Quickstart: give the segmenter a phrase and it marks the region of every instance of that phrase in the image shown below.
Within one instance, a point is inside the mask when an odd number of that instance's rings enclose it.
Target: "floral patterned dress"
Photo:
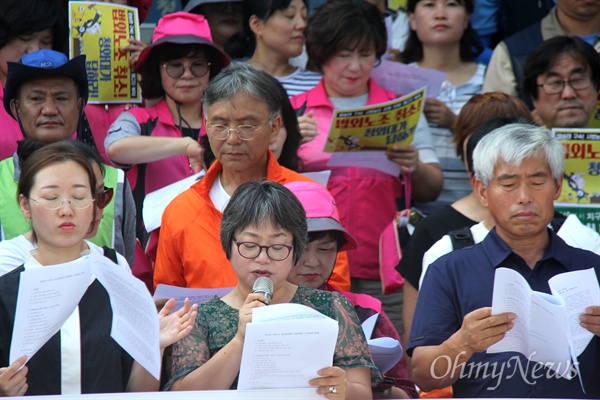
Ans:
[[[169,380],[163,389],[168,390],[174,382],[192,372],[201,366],[233,339],[237,332],[239,310],[229,306],[216,296],[209,301],[200,305],[194,328],[188,336],[175,344],[173,348],[172,363],[169,373]],[[338,293],[327,292],[298,285],[297,291],[290,302],[308,306],[339,322],[339,331],[332,365],[345,369],[364,367],[370,368],[372,384],[377,385],[382,379],[380,372],[374,364],[363,332],[353,306],[348,300]],[[237,379],[232,384],[231,389],[237,389]]]

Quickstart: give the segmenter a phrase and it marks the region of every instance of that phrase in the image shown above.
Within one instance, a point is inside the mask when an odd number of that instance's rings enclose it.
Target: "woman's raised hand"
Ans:
[[[160,337],[160,347],[163,349],[187,336],[191,331],[194,325],[196,319],[198,307],[197,304],[191,305],[189,299],[186,298],[183,306],[178,311],[171,313],[175,304],[175,299],[169,299],[161,310],[158,315],[159,319]]]
[[[245,336],[245,332],[246,324],[252,321],[252,311],[254,308],[266,306],[265,302],[267,301],[266,297],[261,293],[249,293],[243,305],[239,311],[239,315],[238,330],[237,335],[243,343]]]
[[[312,141],[319,133],[316,120],[313,117],[315,112],[311,111],[306,114],[299,117],[298,118],[299,127],[302,138],[300,143],[303,144]]]
[[[126,46],[121,47],[121,51],[133,52],[129,60],[129,65],[132,70],[134,70],[137,64],[138,59],[141,52],[147,46],[142,40],[129,39],[130,44]]]
[[[27,356],[22,356],[8,367],[0,368],[0,397],[17,396],[23,396],[26,392],[28,388],[26,376],[27,376],[28,368],[24,365],[27,360]]]
[[[427,98],[425,103],[424,112],[428,122],[439,126],[444,128],[453,129],[457,118],[456,114],[455,114],[449,109],[445,103],[439,100],[431,98]]]

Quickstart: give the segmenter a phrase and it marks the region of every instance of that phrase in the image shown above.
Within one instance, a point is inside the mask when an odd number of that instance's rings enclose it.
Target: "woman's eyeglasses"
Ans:
[[[283,261],[289,256],[293,248],[291,245],[277,244],[267,246],[263,246],[253,242],[239,242],[233,238],[233,241],[237,246],[240,256],[247,259],[254,259],[258,257],[262,251],[262,249],[265,249],[268,257],[274,261]]]
[[[76,198],[68,198],[64,199],[58,198],[47,198],[35,199],[30,197],[29,199],[40,205],[48,210],[57,210],[63,207],[65,203],[68,203],[72,208],[80,210],[87,208],[96,200],[90,197]]]
[[[206,62],[193,62],[190,66],[178,61],[171,61],[163,63],[162,66],[165,70],[168,76],[172,78],[177,79],[183,76],[186,69],[189,69],[194,77],[199,78],[205,76],[209,72],[211,64]]]

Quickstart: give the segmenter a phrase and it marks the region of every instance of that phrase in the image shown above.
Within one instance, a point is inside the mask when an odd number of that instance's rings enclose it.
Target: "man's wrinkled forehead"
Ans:
[[[61,94],[70,96],[73,98],[79,98],[80,96],[75,82],[72,78],[63,76],[49,76],[51,77],[46,77],[29,80],[22,83],[19,87],[17,94],[18,99],[26,93],[36,93],[49,92],[54,95]]]

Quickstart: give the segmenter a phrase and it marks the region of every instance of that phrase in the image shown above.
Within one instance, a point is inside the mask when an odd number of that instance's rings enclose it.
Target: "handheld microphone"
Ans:
[[[271,279],[267,277],[260,277],[256,279],[256,280],[253,286],[252,293],[260,293],[264,295],[267,299],[265,303],[267,305],[269,305],[272,298],[273,292],[273,283]]]

